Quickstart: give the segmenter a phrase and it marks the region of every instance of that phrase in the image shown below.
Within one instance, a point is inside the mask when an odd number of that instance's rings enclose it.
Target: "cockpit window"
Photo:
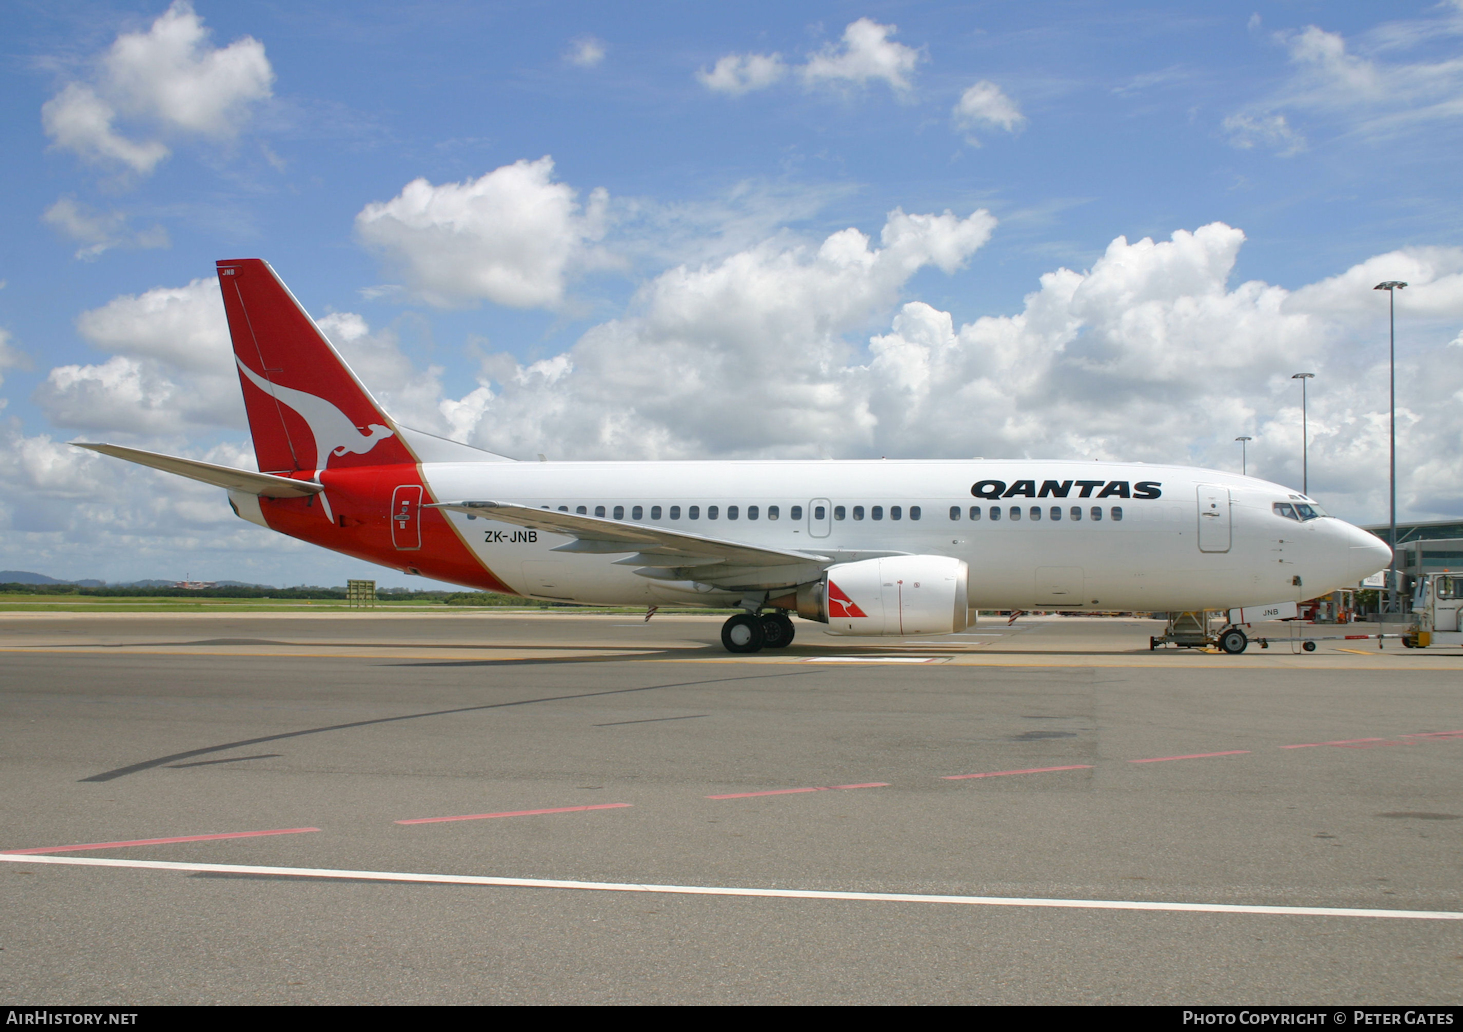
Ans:
[[[1277,502],[1272,504],[1272,509],[1275,514],[1290,519],[1300,521],[1307,521],[1325,516],[1328,514],[1318,505],[1313,502],[1304,502],[1297,500],[1293,503],[1285,502]]]

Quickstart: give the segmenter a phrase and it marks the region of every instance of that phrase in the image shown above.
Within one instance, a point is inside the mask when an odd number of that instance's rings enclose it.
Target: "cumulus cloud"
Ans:
[[[155,435],[182,434],[203,428],[239,428],[244,425],[243,410],[222,303],[216,280],[198,279],[181,288],[158,288],[139,295],[123,295],[78,317],[77,329],[90,344],[112,356],[97,364],[69,364],[53,368],[33,398],[55,425],[88,431]]]
[[[1014,101],[995,84],[983,79],[966,89],[953,109],[952,119],[957,129],[964,131],[969,142],[979,145],[973,131],[979,128],[1001,128],[1008,132],[1014,132],[1026,123],[1026,119]]]
[[[827,44],[795,69],[805,88],[857,85],[864,86],[873,81],[882,82],[900,96],[912,90],[911,76],[924,56],[922,50],[893,41],[898,26],[880,24],[865,16],[847,25],[839,42]],[[780,54],[769,54],[732,54],[721,57],[710,70],[700,69],[696,78],[710,91],[738,95],[772,86],[790,70]]]
[[[579,67],[591,68],[600,64],[606,55],[607,49],[604,42],[592,36],[581,36],[571,42],[569,51],[565,54],[565,60]]]
[[[553,179],[553,160],[547,156],[537,161],[522,160],[466,182],[434,185],[424,178],[413,180],[391,201],[369,204],[355,217],[358,237],[406,281],[406,289],[414,296],[437,307],[459,307],[485,300],[518,308],[555,307],[563,301],[567,279],[574,270],[604,259],[592,245],[604,236],[608,196],[602,188],[592,191],[587,205],[580,207],[575,189]]]
[[[780,54],[775,53],[768,55],[761,54],[727,55],[720,58],[710,70],[703,69],[697,72],[697,79],[710,90],[734,96],[771,86],[785,75],[786,67]]]
[[[801,71],[804,81],[810,84],[833,83],[855,83],[863,86],[872,80],[881,80],[896,92],[907,92],[912,86],[909,78],[922,58],[921,51],[893,41],[890,37],[897,33],[897,26],[879,24],[868,18],[860,18],[846,27],[840,44],[830,44],[810,58]]]
[[[77,329],[88,342],[100,350],[141,358],[152,358],[179,369],[216,375],[234,372],[231,341],[217,281],[213,277],[196,279],[180,288],[156,288],[138,295],[121,295],[105,305],[82,313],[77,320]]]
[[[131,231],[126,213],[115,211],[103,213],[77,201],[74,197],[65,196],[58,199],[43,215],[42,220],[59,232],[82,244],[74,255],[78,260],[93,261],[107,250],[120,247],[145,249],[170,247],[170,241],[165,228],[159,225],[140,231]]]
[[[120,34],[100,60],[90,81],[71,82],[42,106],[42,125],[55,146],[67,149],[88,160],[123,166],[140,175],[148,175],[170,152],[164,137],[191,136],[222,140],[236,135],[255,103],[270,97],[274,74],[260,41],[246,36],[221,49],[211,46],[210,34],[188,0],[176,0],[146,31]],[[145,140],[119,133],[114,124],[120,119],[132,121]]]
[[[818,243],[799,244],[780,236],[712,263],[671,268],[641,289],[631,315],[594,327],[569,353],[525,367],[501,358],[490,363],[478,388],[462,399],[444,402],[443,412],[460,438],[510,454],[533,454],[549,443],[556,454],[686,457],[709,454],[752,454],[785,446],[811,453],[850,434],[863,443],[871,438],[864,399],[848,395],[839,372],[856,354],[847,337],[893,305],[910,277],[928,265],[953,273],[988,239],[996,221],[983,209],[968,216],[908,214],[896,209],[888,218],[876,243],[856,228],[843,229]]]

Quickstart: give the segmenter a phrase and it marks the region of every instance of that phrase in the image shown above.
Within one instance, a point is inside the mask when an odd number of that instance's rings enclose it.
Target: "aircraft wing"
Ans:
[[[735,567],[765,569],[773,567],[824,566],[836,561],[834,557],[814,552],[787,551],[696,535],[661,527],[493,501],[460,501],[425,506],[461,512],[491,520],[577,538],[554,551],[605,553],[637,553],[630,559],[618,561],[622,564],[656,568],[696,568],[696,580],[713,579],[703,575],[703,568],[722,564]]]
[[[310,496],[321,492],[324,488],[316,483],[228,467],[200,461],[115,445],[72,442],[76,446],[241,493],[274,498]]]

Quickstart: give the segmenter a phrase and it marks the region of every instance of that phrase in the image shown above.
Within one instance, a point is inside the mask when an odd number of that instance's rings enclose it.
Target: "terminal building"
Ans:
[[[1417,578],[1425,574],[1463,571],[1463,520],[1462,519],[1397,523],[1396,567],[1406,577],[1401,587],[1410,594],[1411,584]],[[1390,524],[1365,525],[1363,528],[1389,543]]]

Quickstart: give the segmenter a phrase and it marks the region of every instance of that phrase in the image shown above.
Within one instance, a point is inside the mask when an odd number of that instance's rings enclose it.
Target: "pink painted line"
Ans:
[[[629,807],[634,804],[620,803],[613,803],[507,812],[490,813],[473,815],[439,817],[399,820],[393,823],[404,825],[475,820],[509,817],[577,812]]]
[[[704,798],[715,800],[745,798],[837,790],[858,789],[880,787],[889,787],[889,783],[866,783],[843,785],[810,787],[708,796]]]
[[[1148,763],[1201,758],[1248,754],[1250,750],[1235,750],[1229,751],[1200,754],[1193,754],[1165,757],[1129,760],[1128,763]]]
[[[1072,765],[1052,767],[1016,770],[949,776],[943,776],[942,780],[956,780],[982,778],[1046,772],[1063,771],[1081,769],[1092,769],[1093,765]]]
[[[314,832],[321,830],[314,827],[189,836],[72,845],[0,851],[2,855],[37,855],[64,852],[94,850],[164,844],[232,839]]]
[[[1405,738],[1416,737],[1429,737],[1452,738],[1463,737],[1463,730],[1455,730],[1457,731],[1420,733],[1405,734],[1401,736]]]
[[[1375,743],[1389,741],[1382,738],[1365,738],[1364,739],[1333,741],[1329,742],[1289,745],[1278,747],[1284,749],[1290,749],[1329,746],[1352,746],[1364,743]]]

